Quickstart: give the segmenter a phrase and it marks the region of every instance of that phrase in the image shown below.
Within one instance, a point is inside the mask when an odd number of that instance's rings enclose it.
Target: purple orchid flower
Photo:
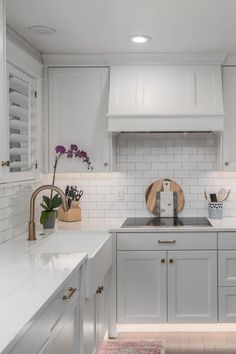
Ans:
[[[69,149],[68,151],[67,149],[66,155],[67,153],[67,158],[73,158],[73,151]]]
[[[55,149],[56,153],[65,154],[66,152],[66,148],[64,146],[60,145],[56,146]]]
[[[76,152],[78,150],[78,146],[75,144],[71,144],[70,146],[70,150],[74,152]]]

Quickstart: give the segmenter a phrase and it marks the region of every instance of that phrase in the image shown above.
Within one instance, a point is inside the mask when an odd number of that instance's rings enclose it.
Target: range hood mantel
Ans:
[[[224,116],[180,116],[172,116],[174,117],[166,116],[123,116],[113,116],[108,118],[108,131],[111,132],[208,132],[212,131],[219,132],[224,130]]]
[[[181,131],[224,131],[224,119],[222,85],[221,70],[220,65],[154,65],[152,66],[111,66],[108,120],[108,131],[115,132],[137,132],[154,131],[156,132]]]

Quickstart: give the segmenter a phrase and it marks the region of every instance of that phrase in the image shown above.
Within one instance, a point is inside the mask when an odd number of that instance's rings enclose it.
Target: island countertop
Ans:
[[[40,240],[32,242],[26,241],[26,235],[8,242],[0,246],[0,265],[1,269],[0,276],[0,300],[1,304],[0,311],[0,353],[7,353],[7,349],[9,345],[13,345],[20,334],[24,332],[24,328],[32,319],[35,314],[50,301],[54,294],[73,273],[80,267],[87,257],[86,253],[60,254],[49,254],[34,252],[36,242],[40,243]]]

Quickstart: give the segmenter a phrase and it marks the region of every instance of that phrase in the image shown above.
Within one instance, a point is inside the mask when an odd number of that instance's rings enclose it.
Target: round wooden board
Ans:
[[[170,181],[170,190],[173,192],[177,192],[177,212],[181,211],[183,209],[184,205],[184,193],[180,185],[176,182],[174,180],[162,178],[152,183],[148,188],[146,192],[145,196],[147,207],[152,214],[157,215],[157,200],[156,193],[162,191],[163,191],[163,184],[164,180],[166,180]]]

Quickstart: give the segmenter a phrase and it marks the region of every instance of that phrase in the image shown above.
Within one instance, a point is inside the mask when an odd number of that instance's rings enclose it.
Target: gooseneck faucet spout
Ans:
[[[68,209],[68,207],[65,194],[64,193],[59,187],[52,185],[43,185],[39,187],[32,193],[32,195],[30,201],[30,219],[28,229],[28,239],[29,241],[33,241],[36,240],[35,229],[35,200],[37,196],[41,191],[46,190],[53,190],[59,194],[61,196],[62,200],[62,204],[65,211],[69,210]]]

